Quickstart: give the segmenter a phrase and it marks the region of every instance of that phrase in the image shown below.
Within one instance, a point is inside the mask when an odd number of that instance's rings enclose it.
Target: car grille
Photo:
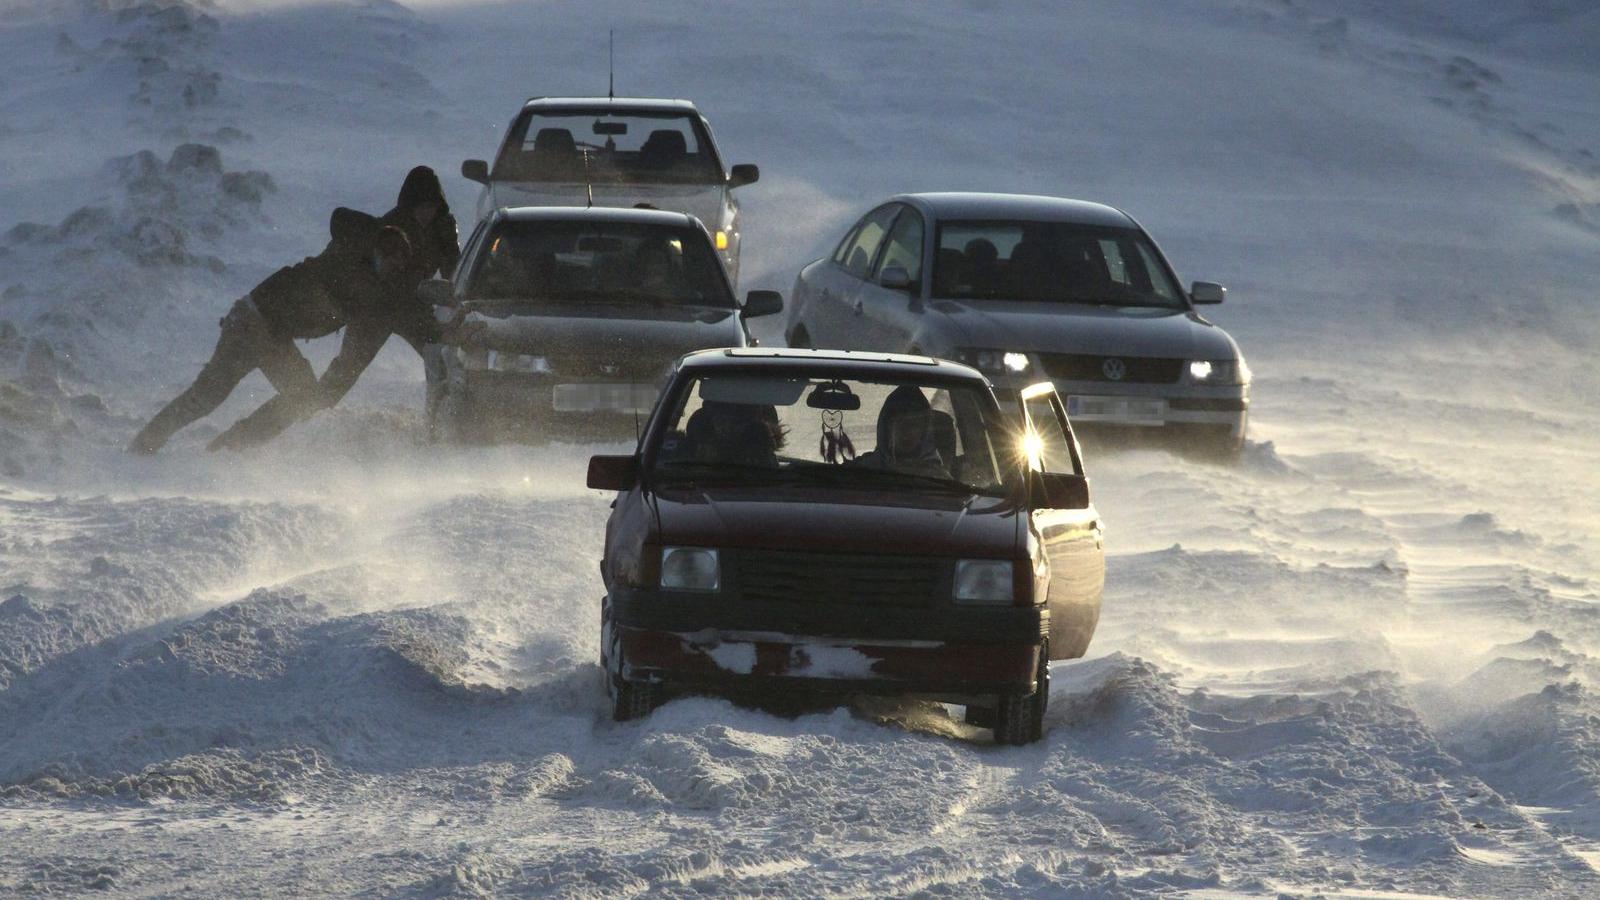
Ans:
[[[834,603],[850,605],[919,608],[929,606],[935,597],[947,593],[949,575],[944,560],[922,557],[756,550],[727,552],[725,577],[743,599],[755,602]]]
[[[1178,381],[1184,363],[1182,359],[1074,354],[1042,354],[1041,361],[1045,372],[1052,378],[1083,381],[1114,381],[1122,383],[1149,383],[1170,384]],[[1121,379],[1110,379],[1105,373],[1107,359],[1119,359],[1125,367],[1125,373]]]

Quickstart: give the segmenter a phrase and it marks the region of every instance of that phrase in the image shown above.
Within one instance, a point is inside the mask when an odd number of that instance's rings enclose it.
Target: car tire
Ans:
[[[664,696],[661,684],[656,682],[638,682],[615,678],[613,682],[613,720],[620,722],[647,718],[663,701]]]
[[[996,709],[993,728],[996,744],[1018,746],[1038,742],[1043,736],[1043,724],[1049,697],[1049,655],[1047,644],[1041,646],[1038,670],[1036,674],[1036,688],[1032,693],[1002,696]]]
[[[474,416],[470,400],[463,391],[440,388],[437,398],[430,398],[429,434],[433,441],[457,444],[481,443],[480,431]]]
[[[1242,455],[1245,441],[1242,434],[1237,436],[1230,431],[1221,431],[1217,433],[1196,436],[1190,445],[1195,456],[1204,461],[1225,465],[1237,464]]]

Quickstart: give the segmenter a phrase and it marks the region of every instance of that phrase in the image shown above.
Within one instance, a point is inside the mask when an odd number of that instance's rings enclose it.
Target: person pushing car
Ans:
[[[154,454],[176,431],[214,410],[249,372],[260,367],[278,394],[213,440],[208,449],[238,449],[271,439],[296,421],[341,399],[392,333],[400,334],[427,359],[424,346],[437,339],[439,325],[416,295],[416,284],[436,271],[451,274],[459,257],[456,226],[434,172],[420,165],[408,173],[395,207],[379,219],[347,208],[336,209],[330,222],[331,241],[323,253],[276,272],[241,299],[223,320],[223,336],[214,355],[192,387],[162,410],[135,438],[129,450]],[[323,336],[343,327],[345,331],[339,354],[319,380],[292,341]]]
[[[411,251],[385,286],[388,300],[348,329],[339,353],[319,380],[318,392],[310,402],[304,395],[282,391],[209,443],[209,450],[240,449],[269,441],[297,421],[341,401],[392,334],[402,337],[422,357],[425,367],[443,367],[439,350],[440,326],[431,307],[417,297],[417,285],[436,273],[448,279],[459,261],[458,230],[435,172],[427,166],[417,166],[408,173],[393,208],[378,219],[367,218],[359,225],[369,231],[396,228],[406,235]]]

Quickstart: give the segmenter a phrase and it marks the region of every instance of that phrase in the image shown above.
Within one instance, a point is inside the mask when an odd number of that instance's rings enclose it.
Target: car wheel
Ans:
[[[786,338],[787,346],[791,348],[804,349],[812,349],[812,344],[808,333],[804,326],[797,326]]]
[[[1002,696],[995,712],[994,731],[996,743],[1016,746],[1034,743],[1043,737],[1043,723],[1049,699],[1049,685],[1048,644],[1041,646],[1035,691],[1027,695]]]
[[[620,722],[634,720],[648,717],[663,701],[662,684],[655,682],[634,682],[618,678],[613,680],[613,719]]]
[[[1229,430],[1220,430],[1214,433],[1196,435],[1189,445],[1195,456],[1202,460],[1227,465],[1235,464],[1241,458],[1244,446],[1244,439],[1242,435],[1236,436]]]

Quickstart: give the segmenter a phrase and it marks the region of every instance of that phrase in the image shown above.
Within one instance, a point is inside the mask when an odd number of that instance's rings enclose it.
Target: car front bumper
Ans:
[[[1107,425],[1121,427],[1195,426],[1220,431],[1225,429],[1238,439],[1243,437],[1247,423],[1250,400],[1249,385],[1205,385],[1185,383],[1127,383],[1054,379],[1052,383],[1068,409],[1068,416],[1073,425]],[[1017,377],[989,375],[1001,403],[1014,402],[1017,391],[1040,380],[1025,374]]]
[[[614,592],[608,602],[608,652],[613,672],[625,679],[714,692],[923,695],[951,702],[990,702],[998,696],[1032,692],[1049,616],[1043,608],[880,609],[824,604],[798,609],[791,605],[670,597],[653,592]]]

